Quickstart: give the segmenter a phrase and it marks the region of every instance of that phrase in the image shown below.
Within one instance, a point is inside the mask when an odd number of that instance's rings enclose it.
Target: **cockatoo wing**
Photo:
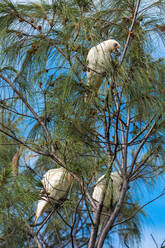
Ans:
[[[88,54],[87,59],[87,67],[88,65],[87,74],[87,84],[88,86],[92,85],[96,90],[98,90],[102,83],[104,79],[105,67],[105,61],[107,60],[107,56],[109,56],[105,54],[101,46],[97,46],[92,48],[91,48]]]
[[[64,197],[67,191],[69,186],[70,186],[71,180],[71,176],[64,168],[61,168],[57,169],[53,169],[48,171],[44,176],[42,180],[43,187],[46,192],[47,193],[48,193],[50,198],[55,198],[53,199],[58,200]]]
[[[93,198],[96,202],[96,204],[100,202],[101,198],[101,195],[104,189],[104,185],[102,181],[104,180],[104,175],[100,177],[96,183],[95,187],[94,188],[92,196]]]
[[[97,182],[95,187],[94,188],[93,194],[92,196],[93,198],[96,202],[97,203],[95,204],[100,203],[102,194],[103,190],[104,191],[106,180],[104,175],[100,177]],[[107,189],[104,200],[103,205],[107,208],[111,207],[110,206],[111,201],[112,197],[112,185],[111,181],[109,181]]]
[[[113,184],[113,205],[115,205],[118,200],[119,200],[121,188],[122,183],[122,179],[118,172],[116,171],[114,172],[112,172],[111,175],[112,180]]]
[[[100,177],[97,182],[95,187],[94,188],[92,196],[95,201],[96,205],[97,207],[98,205],[101,201],[102,193],[104,190],[105,184],[105,180],[104,175]],[[103,214],[101,214],[100,218],[99,231],[102,226],[104,220],[106,216]],[[107,207],[105,206],[109,204],[107,203],[106,205],[105,201],[107,201],[106,197],[105,195],[104,202],[104,206],[103,204],[102,212],[107,212]]]
[[[110,209],[111,204],[115,205],[118,200],[120,196],[120,190],[122,182],[122,179],[118,173],[119,172],[112,172],[109,181],[105,196],[103,204],[103,208],[102,211],[106,211],[109,209]],[[94,188],[92,196],[95,201],[96,205],[97,205],[100,203],[102,195],[106,182],[106,180],[105,175],[104,175],[100,177],[96,183],[96,185]],[[102,225],[103,221],[104,221],[105,217],[104,215],[101,215],[100,221],[100,225]]]
[[[87,85],[91,87],[97,91],[95,92],[97,92],[104,80],[105,74],[107,71],[109,63],[110,53],[113,52],[117,55],[119,55],[119,51],[120,45],[116,40],[110,39],[100,43],[100,44],[96,46],[91,48],[88,53],[87,58]],[[87,100],[87,93],[85,96],[85,103]]]
[[[52,169],[46,172],[46,173],[43,177],[42,182],[43,186],[43,190],[41,190],[41,198],[43,198],[39,200],[38,203],[36,211],[35,224],[36,224],[38,219],[43,213],[48,206],[56,201],[58,202],[59,200],[64,198],[66,195],[68,191],[71,184],[72,177],[70,173],[68,172],[63,168],[58,168],[60,169]]]

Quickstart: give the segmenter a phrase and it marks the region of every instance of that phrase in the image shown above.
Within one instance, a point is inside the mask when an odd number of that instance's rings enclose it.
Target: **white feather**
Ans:
[[[108,185],[103,203],[103,207],[102,211],[106,211],[110,209],[111,205],[115,205],[119,199],[120,195],[120,191],[122,182],[122,178],[120,176],[117,171],[111,173]],[[97,207],[99,203],[100,203],[102,195],[103,192],[105,187],[106,181],[105,175],[104,175],[100,177],[96,183],[96,185],[94,188],[94,190],[92,196],[95,201]],[[101,215],[100,222],[101,225],[104,220],[105,216],[103,215]]]
[[[68,191],[71,184],[72,177],[68,171],[63,168],[60,168],[56,169],[52,169],[47,171],[43,177],[42,182],[43,186],[43,190],[41,190],[41,198],[38,202],[36,212],[35,221],[35,225],[37,222],[38,218],[42,215],[46,208],[50,206],[50,204],[52,204],[57,201],[64,198],[66,195]]]
[[[97,92],[99,89],[104,79],[104,74],[107,70],[107,66],[109,62],[110,54],[110,53],[114,52],[119,54],[119,51],[120,45],[116,40],[110,39],[100,43],[100,44],[96,46],[91,48],[88,53],[87,58],[87,85],[91,87],[96,89]],[[113,46],[116,44],[118,46]]]

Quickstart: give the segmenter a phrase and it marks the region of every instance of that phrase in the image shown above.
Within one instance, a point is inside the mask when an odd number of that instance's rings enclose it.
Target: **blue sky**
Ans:
[[[142,244],[142,248],[148,248],[150,244],[150,247],[154,247],[155,246],[151,236],[151,234],[153,235],[158,245],[159,248],[164,239],[165,241],[165,219],[163,215],[165,215],[165,211],[164,211],[163,207],[159,207],[158,205],[156,206],[154,208],[154,206],[150,208],[150,213],[152,210],[154,217],[152,217],[151,221],[146,222],[144,230],[144,238]],[[165,199],[163,199],[164,203],[165,206]],[[159,201],[156,203],[159,204]],[[158,214],[155,213],[157,212]],[[162,221],[161,219],[162,217]]]
[[[151,234],[153,235],[156,241],[159,248],[160,248],[162,243],[165,238],[165,195],[143,208],[147,214],[147,217],[145,222],[144,233],[144,239],[142,243],[142,248],[156,247],[153,240],[151,236]],[[165,189],[165,181],[163,178],[162,180],[158,179],[157,183],[155,188],[150,188],[148,192],[145,192],[143,202],[145,203],[153,199],[162,193],[163,189]],[[158,39],[158,37],[155,37],[154,42],[154,47],[152,55],[153,57],[158,58],[163,57],[165,60],[165,47],[161,39]],[[145,1],[148,2],[156,2],[154,1]]]
[[[143,208],[147,212],[147,217],[145,222],[144,235],[144,241],[142,244],[142,248],[154,247],[156,248],[156,246],[153,241],[151,235],[152,234],[157,242],[158,243],[158,247],[160,248],[161,244],[165,238],[165,195]],[[158,179],[157,185],[154,189],[150,187],[149,192],[144,194],[145,197],[143,201],[145,203],[152,199],[153,199],[161,193],[165,187],[164,180],[162,180]]]

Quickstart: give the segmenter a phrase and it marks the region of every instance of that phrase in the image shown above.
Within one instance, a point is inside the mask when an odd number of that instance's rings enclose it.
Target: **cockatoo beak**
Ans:
[[[114,50],[114,52],[116,56],[120,56],[121,52],[120,54],[120,48],[118,47],[117,49],[117,46]]]
[[[119,56],[120,54],[120,45],[116,43],[115,42],[113,51],[116,56]]]

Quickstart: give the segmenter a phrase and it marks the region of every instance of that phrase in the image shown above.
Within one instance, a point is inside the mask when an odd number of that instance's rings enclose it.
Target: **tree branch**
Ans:
[[[148,128],[150,123],[153,121],[154,117],[153,117],[150,122],[145,125],[142,130],[131,139],[132,140],[128,142],[128,145],[131,145],[146,129],[147,131],[147,127]]]
[[[6,77],[1,74],[0,75],[0,76],[3,80],[7,82],[13,90],[18,96],[30,111],[34,116],[36,119],[40,124],[43,128],[48,139],[49,141],[50,139],[50,135],[45,124],[40,118],[34,110],[23,96],[15,87],[12,82],[7,79]]]
[[[109,231],[110,229],[111,231],[114,222],[119,213],[121,207],[125,196],[128,188],[128,183],[126,179],[123,182],[122,188],[121,191],[120,197],[115,207],[115,208],[106,224],[102,231],[102,232],[98,240],[97,244],[97,248],[102,248],[104,243],[104,241]]]
[[[105,197],[107,189],[109,183],[109,179],[112,168],[112,166],[116,157],[118,143],[117,141],[117,137],[116,140],[116,145],[114,155],[112,160],[110,162],[109,160],[108,171],[108,175],[105,183],[104,190],[102,192],[100,199],[100,201],[97,207],[93,223],[95,224],[92,227],[91,235],[90,238],[88,248],[93,248],[96,242],[97,235],[98,231],[98,229],[100,222],[100,218],[103,206],[103,204]],[[118,126],[119,125],[116,125],[116,130]],[[118,120],[115,121],[118,122]]]
[[[165,192],[161,194],[155,198],[145,204],[137,209],[133,214],[124,220],[116,223],[111,227],[114,227],[120,224],[122,224],[130,220],[131,219],[140,211],[146,206],[158,199],[164,195],[165,195]]]
[[[156,241],[153,235],[151,233],[151,236],[157,248],[159,248],[157,243],[156,242]]]
[[[129,32],[126,43],[124,49],[120,62],[120,66],[122,64],[127,51],[129,45],[130,39],[132,32],[135,22],[138,11],[140,4],[141,0],[137,0],[136,8],[134,14],[131,26],[130,27]]]
[[[41,155],[47,156],[50,154],[46,153],[45,153],[41,151],[36,150],[32,148],[22,141],[16,137],[8,133],[2,129],[0,127],[0,132],[1,132],[14,140],[19,144],[23,145],[23,146],[28,148],[30,150]]]
[[[151,127],[148,132],[145,136],[138,148],[136,152],[132,161],[131,166],[129,172],[129,176],[131,176],[134,166],[136,162],[136,160],[142,148],[146,142],[152,131],[155,126],[156,122],[156,120]],[[158,119],[160,118],[159,116]]]

